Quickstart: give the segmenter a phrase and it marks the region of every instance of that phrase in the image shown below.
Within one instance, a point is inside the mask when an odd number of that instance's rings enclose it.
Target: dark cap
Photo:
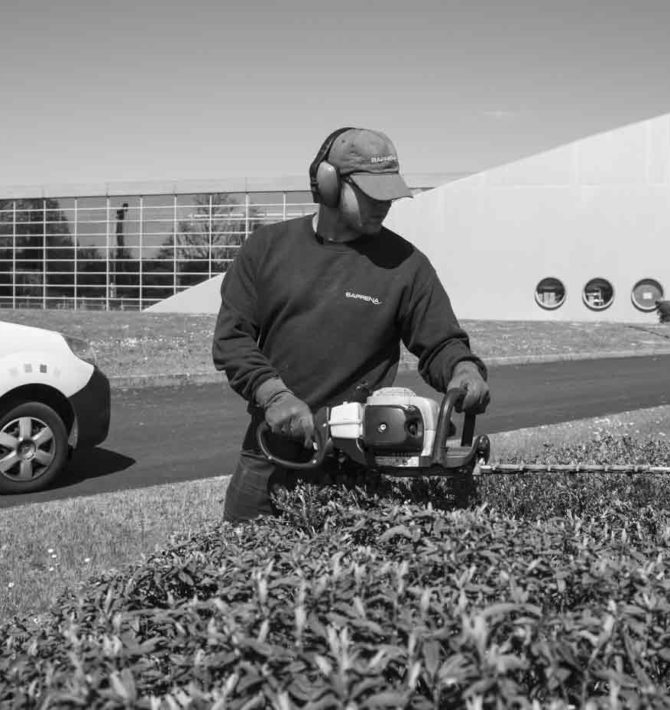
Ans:
[[[337,168],[341,176],[347,177],[368,196],[376,200],[385,201],[408,197],[412,197],[412,193],[399,173],[399,163],[396,150],[389,138],[382,132],[358,128],[352,128],[339,135],[333,143],[328,156],[328,162]]]

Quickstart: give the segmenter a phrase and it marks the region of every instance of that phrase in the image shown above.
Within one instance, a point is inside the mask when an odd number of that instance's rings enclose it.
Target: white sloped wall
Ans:
[[[666,115],[588,138],[442,186],[394,204],[385,225],[403,235],[429,255],[449,293],[459,318],[478,319],[656,322],[656,313],[640,312],[631,301],[632,288],[640,279],[653,278],[663,286],[666,298],[670,298],[670,116]],[[592,311],[583,304],[582,294],[585,282],[597,277],[609,279],[615,290],[614,302],[607,310]],[[560,278],[568,293],[563,307],[547,311],[536,304],[534,296],[537,283],[544,277]]]

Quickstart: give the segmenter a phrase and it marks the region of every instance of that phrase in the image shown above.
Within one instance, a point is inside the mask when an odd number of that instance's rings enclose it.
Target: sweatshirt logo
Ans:
[[[380,299],[367,295],[346,291],[345,295],[348,298],[362,300],[371,303],[375,305],[379,305],[383,302]]]

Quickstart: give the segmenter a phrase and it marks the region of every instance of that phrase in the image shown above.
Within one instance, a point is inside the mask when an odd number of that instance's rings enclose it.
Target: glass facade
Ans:
[[[248,235],[261,225],[310,214],[316,210],[306,177],[258,179],[234,178],[215,181],[191,181],[92,185],[71,187],[0,188],[0,308],[143,309],[225,271]],[[461,173],[405,176],[414,194],[463,176]]]
[[[0,307],[11,308],[142,309],[226,270],[245,238],[260,225],[313,213],[315,208],[308,190],[274,190],[264,191],[199,192],[167,194],[64,197],[35,197],[0,199]]]

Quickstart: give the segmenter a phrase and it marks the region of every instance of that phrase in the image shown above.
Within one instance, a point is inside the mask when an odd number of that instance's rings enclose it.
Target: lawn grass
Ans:
[[[72,589],[92,575],[141,562],[157,549],[163,548],[180,536],[188,535],[221,519],[228,476],[22,506],[3,510],[0,526],[0,621],[19,615],[44,613],[64,588]],[[539,454],[548,443],[557,446],[584,442],[604,431],[619,435],[633,435],[644,440],[670,435],[670,405],[615,415],[491,435],[492,447],[491,461],[500,461],[513,454],[530,459]]]
[[[38,614],[45,611],[65,588],[73,589],[90,576],[142,561],[157,549],[164,547],[176,538],[194,533],[203,527],[221,520],[228,476],[160,486],[25,505],[3,510],[0,527],[0,622],[17,614]]]
[[[56,310],[20,310],[2,309],[0,313],[0,320],[54,329],[88,340],[94,346],[101,369],[110,377],[150,376],[172,374],[206,375],[215,373],[211,358],[211,345],[215,315],[174,314]],[[555,357],[605,353],[613,351],[632,353],[670,352],[670,324],[658,324],[651,315],[648,324],[560,322],[546,321],[501,321],[463,320],[462,324],[470,336],[472,349],[485,360],[494,358]],[[410,365],[415,361],[414,357],[403,352],[403,362]]]
[[[605,433],[620,437],[629,436],[635,439],[644,440],[651,438],[666,437],[670,442],[670,406],[659,406],[651,408],[587,419],[575,420],[552,425],[546,425],[490,435],[492,450],[491,461],[503,461],[521,452],[529,458],[540,454],[548,446],[561,446],[567,444],[583,444]]]
[[[211,356],[211,342],[215,316],[182,314],[157,314],[130,312],[110,312],[55,310],[0,310],[0,320],[56,330],[88,341],[94,348],[99,366],[109,378],[122,377],[189,373],[194,374],[215,373]]]

